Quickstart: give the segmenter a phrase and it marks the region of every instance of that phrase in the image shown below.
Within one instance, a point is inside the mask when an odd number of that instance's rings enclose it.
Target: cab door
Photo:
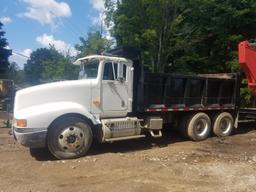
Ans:
[[[102,109],[105,117],[108,113],[110,115],[114,113],[118,116],[122,116],[124,113],[121,112],[126,112],[128,107],[128,82],[126,78],[127,68],[126,64],[111,62],[106,62],[105,61],[104,66],[102,81]]]

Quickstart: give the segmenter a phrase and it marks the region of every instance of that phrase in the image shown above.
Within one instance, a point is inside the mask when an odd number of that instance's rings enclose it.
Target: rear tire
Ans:
[[[90,148],[93,138],[93,136],[92,131],[90,126],[87,122],[82,119],[75,117],[68,117],[66,118],[61,120],[57,122],[49,129],[48,134],[48,147],[51,153],[58,159],[66,159],[77,158],[85,155],[89,148]]]
[[[202,112],[200,112],[191,116],[189,120],[188,118],[186,129],[186,135],[191,139],[195,141],[199,141],[204,140],[208,137],[211,131],[211,121],[208,115]]]
[[[216,136],[221,137],[229,136],[232,132],[234,125],[234,120],[231,114],[227,112],[223,112],[219,114],[214,118],[213,132]]]

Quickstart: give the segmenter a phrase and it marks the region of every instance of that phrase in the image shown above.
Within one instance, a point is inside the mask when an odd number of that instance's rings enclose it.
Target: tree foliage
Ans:
[[[237,46],[239,41],[255,38],[254,36],[256,29],[256,2],[252,0],[185,0],[139,0],[135,1],[131,0],[124,0],[120,1],[106,0],[105,4],[107,17],[106,22],[111,29],[112,35],[117,39],[117,45],[131,45],[141,49],[144,62],[152,71],[159,72],[183,72],[193,73],[228,72],[238,70],[237,57]]]
[[[4,38],[4,36],[5,32],[2,29],[3,24],[0,21],[0,78],[5,78],[7,77],[7,73],[9,65],[8,59],[11,54],[11,51],[6,48],[6,47],[8,44],[6,38]]]
[[[72,65],[71,60],[69,57],[65,56],[60,53],[52,46],[49,48],[40,48],[31,53],[30,59],[27,62],[24,67],[25,77],[27,82],[31,84],[40,84],[38,83],[53,81],[65,79],[73,79],[77,77],[77,71],[76,66]]]
[[[105,50],[110,48],[113,43],[111,42],[113,41],[106,39],[108,38],[103,37],[99,31],[92,31],[87,34],[87,39],[80,37],[80,43],[75,46],[75,48],[81,53],[76,57],[83,57],[89,55],[95,54],[99,54]]]
[[[13,81],[17,84],[23,84],[24,82],[24,72],[23,70],[19,68],[18,64],[15,62],[11,62],[8,69],[8,79],[14,80]]]

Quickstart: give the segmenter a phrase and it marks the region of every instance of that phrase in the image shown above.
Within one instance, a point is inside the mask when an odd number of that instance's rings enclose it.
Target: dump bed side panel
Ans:
[[[143,111],[147,111],[149,109],[156,109],[160,108],[164,109],[189,108],[205,108],[209,109],[213,108],[236,108],[238,103],[239,97],[238,93],[239,85],[238,74],[227,74],[227,76],[218,78],[218,75],[205,75],[191,76],[168,74],[144,73],[143,91],[143,99],[140,104],[140,109],[143,109]]]

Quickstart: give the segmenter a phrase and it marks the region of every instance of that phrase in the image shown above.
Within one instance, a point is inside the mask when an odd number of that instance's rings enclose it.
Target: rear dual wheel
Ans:
[[[206,139],[209,135],[211,131],[211,121],[209,117],[206,113],[200,112],[186,117],[183,119],[182,126],[182,131],[183,135],[195,141],[200,141]]]
[[[184,117],[182,123],[181,127],[182,129],[182,134],[192,140],[196,141],[200,141],[205,139],[210,135],[211,131],[211,129],[213,129],[213,133],[217,136],[222,137],[229,136],[232,132],[234,126],[234,122],[233,118],[231,114],[227,112],[223,112],[216,115],[213,119],[213,125],[211,128],[211,120],[207,114],[202,112],[198,112],[200,113],[193,114],[189,116]]]
[[[231,114],[227,112],[223,112],[219,114],[214,118],[213,131],[213,133],[217,136],[222,137],[229,136],[232,132],[234,125],[234,120]]]

